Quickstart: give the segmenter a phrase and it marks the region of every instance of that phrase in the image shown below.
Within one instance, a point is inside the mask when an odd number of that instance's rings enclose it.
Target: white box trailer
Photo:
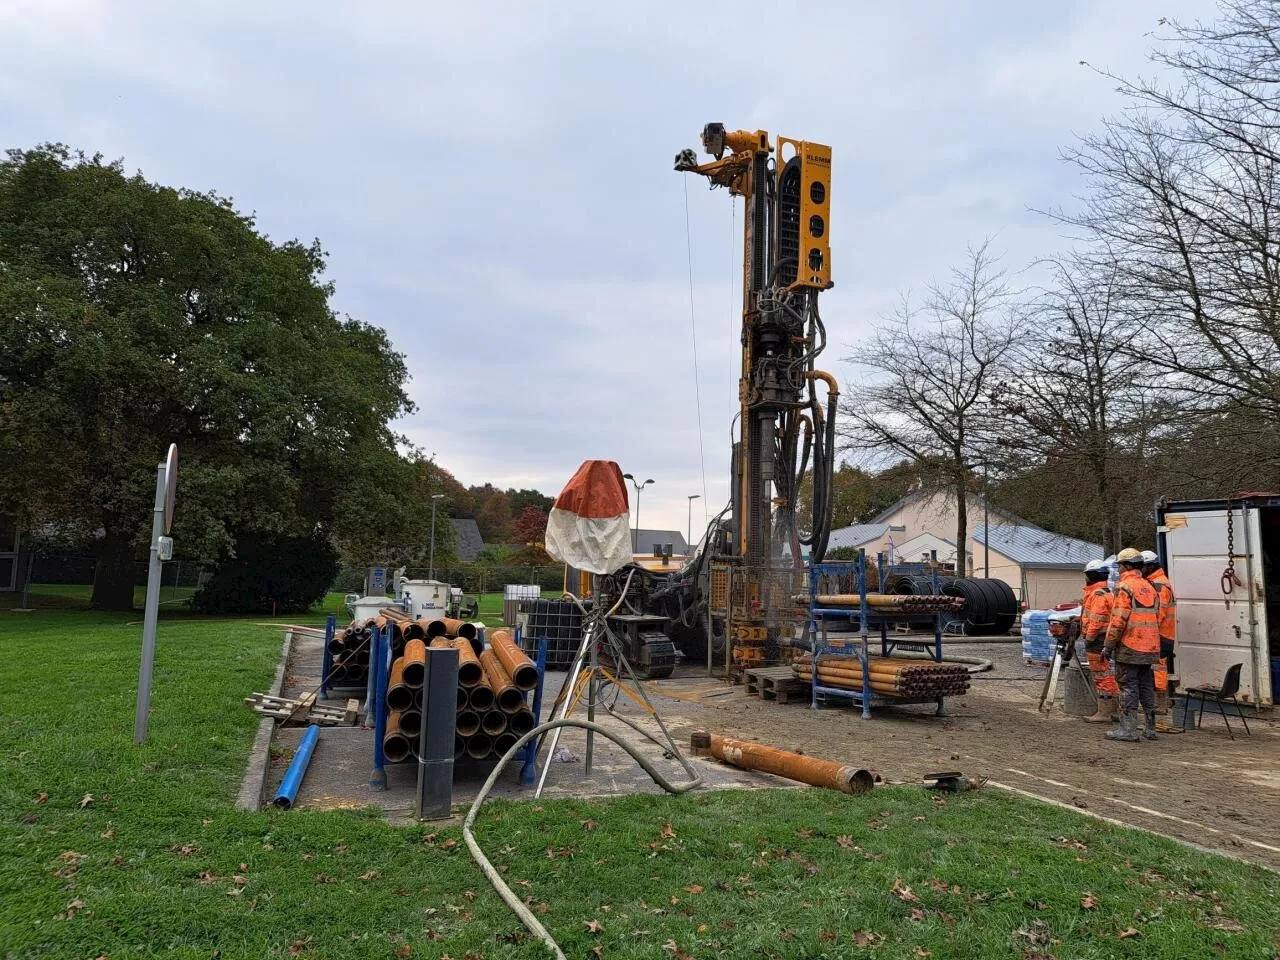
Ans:
[[[1231,499],[1163,502],[1157,506],[1157,546],[1177,599],[1176,671],[1181,687],[1221,683],[1228,668],[1241,663],[1239,699],[1262,708],[1273,706],[1273,660],[1280,659],[1280,497],[1256,495]]]

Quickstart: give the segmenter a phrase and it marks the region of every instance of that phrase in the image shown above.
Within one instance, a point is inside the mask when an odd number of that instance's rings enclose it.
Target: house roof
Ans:
[[[1023,567],[1056,568],[1079,568],[1091,559],[1102,559],[1106,556],[1102,546],[1072,537],[1047,531],[1033,525],[1002,525],[990,527],[989,537],[984,538],[984,529],[979,525],[973,537],[978,544],[988,544],[991,548]]]
[[[889,523],[868,523],[864,524],[855,524],[831,531],[826,549],[849,548],[855,548],[882,537],[889,529]]]
[[[636,555],[653,555],[655,545],[671,544],[673,555],[684,556],[688,554],[688,547],[683,532],[670,530],[638,529],[633,532]]]
[[[871,520],[870,524],[888,523],[891,517],[909,503],[925,498],[937,496],[950,496],[953,492],[949,489],[913,490]],[[1034,527],[1035,525],[1013,513],[988,502],[987,505],[990,516],[1000,518],[1008,524]],[[984,499],[979,493],[969,493],[972,499],[981,511]]]
[[[483,549],[485,545],[475,519],[452,519],[456,537],[456,555],[461,562],[470,562],[475,560]]]

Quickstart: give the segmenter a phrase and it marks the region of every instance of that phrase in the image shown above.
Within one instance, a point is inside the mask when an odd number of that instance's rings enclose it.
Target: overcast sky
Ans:
[[[675,152],[692,145],[707,120],[833,146],[833,289],[822,300],[831,342],[822,364],[852,390],[844,354],[906,289],[923,287],[989,235],[1014,269],[1067,243],[1063,235],[1029,209],[1068,203],[1080,186],[1058,151],[1120,104],[1110,86],[1079,61],[1127,73],[1142,71],[1159,17],[1212,17],[1212,0],[726,4],[368,2],[0,0],[0,141],[17,148],[52,139],[123,161],[155,181],[230,194],[274,239],[319,237],[328,251],[337,309],[386,328],[414,372],[410,390],[420,410],[400,428],[465,483],[534,486],[554,496],[584,458],[608,458],[655,484],[643,494],[641,524],[685,530],[687,495],[696,493],[694,528],[726,498],[730,423],[736,406],[740,205],[671,169]],[[696,382],[685,221],[687,186],[699,376]],[[701,385],[701,450],[695,384]]]

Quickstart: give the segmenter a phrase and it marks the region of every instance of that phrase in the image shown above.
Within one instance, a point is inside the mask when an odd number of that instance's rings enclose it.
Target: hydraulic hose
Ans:
[[[462,828],[464,839],[474,860],[501,898],[516,914],[530,932],[540,938],[558,960],[568,960],[555,940],[507,884],[479,846],[474,835],[473,828],[483,803],[507,765],[528,741],[546,732],[564,727],[577,727],[606,737],[627,752],[663,790],[675,795],[680,795],[701,785],[701,778],[696,778],[685,784],[672,784],[632,745],[610,730],[589,721],[567,718],[542,724],[520,737],[501,757],[480,790],[468,812]]]

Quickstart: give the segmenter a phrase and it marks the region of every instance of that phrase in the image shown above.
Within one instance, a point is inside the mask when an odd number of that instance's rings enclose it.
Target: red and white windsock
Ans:
[[[576,569],[595,574],[612,574],[632,561],[629,501],[622,473],[617,463],[603,460],[586,460],[580,467],[557,498],[549,515],[545,536],[545,548],[552,557]]]

